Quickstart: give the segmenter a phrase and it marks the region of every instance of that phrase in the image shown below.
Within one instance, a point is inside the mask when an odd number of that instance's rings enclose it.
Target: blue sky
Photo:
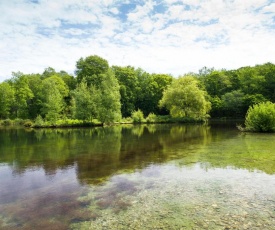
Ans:
[[[136,0],[132,1],[124,0],[15,0],[0,0],[0,82],[11,77],[11,73],[19,71],[26,73],[42,73],[44,69],[50,66],[58,70],[64,70],[70,73],[74,73],[76,61],[80,58],[96,54],[108,60],[109,64],[123,66],[130,65],[141,68],[151,73],[164,73],[171,74],[176,77],[189,72],[196,72],[204,66],[208,67],[233,69],[248,65],[262,64],[266,62],[275,63],[275,0],[269,0]]]

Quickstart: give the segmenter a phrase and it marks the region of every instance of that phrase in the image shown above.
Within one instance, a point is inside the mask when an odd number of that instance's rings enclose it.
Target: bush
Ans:
[[[13,124],[12,120],[8,119],[3,120],[1,123],[3,126],[11,126]]]
[[[133,119],[130,117],[125,117],[127,118],[122,118],[121,121],[121,123],[127,123],[125,124],[129,123],[133,123]]]
[[[32,127],[33,125],[32,121],[30,120],[26,120],[23,125],[25,126],[23,127]]]
[[[45,123],[43,119],[40,115],[38,115],[35,120],[34,126],[37,127],[43,127]]]
[[[146,120],[148,123],[152,123],[157,122],[157,116],[153,113],[151,113],[147,116]]]
[[[270,102],[264,102],[249,107],[249,108],[246,115],[245,124],[245,131],[267,132],[275,132],[275,104]]]
[[[131,118],[132,117],[134,123],[138,123],[145,122],[144,116],[142,111],[139,109],[136,111],[132,112]]]
[[[17,118],[15,119],[14,120],[14,125],[24,125],[25,121],[23,119]]]

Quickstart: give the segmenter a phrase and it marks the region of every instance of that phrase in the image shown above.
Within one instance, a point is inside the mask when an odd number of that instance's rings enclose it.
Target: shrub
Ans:
[[[32,127],[33,125],[32,121],[30,120],[26,120],[23,125],[25,126],[23,127]]]
[[[15,119],[14,120],[14,125],[24,125],[25,121],[23,119],[17,118]]]
[[[127,118],[122,118],[121,121],[121,123],[133,123],[133,119],[130,117],[125,117]]]
[[[132,112],[131,118],[132,117],[134,123],[140,123],[145,121],[143,113],[139,108],[137,111]]]
[[[40,115],[38,115],[35,120],[34,126],[37,127],[42,127],[46,124],[45,123],[43,119]]]
[[[13,120],[7,119],[4,120],[0,123],[4,126],[11,126],[13,124],[12,121]]]
[[[151,113],[147,116],[146,120],[148,123],[152,123],[157,122],[157,116],[153,113]]]
[[[245,124],[245,129],[246,131],[267,132],[275,132],[275,104],[270,102],[264,102],[249,107],[249,108],[246,115]]]

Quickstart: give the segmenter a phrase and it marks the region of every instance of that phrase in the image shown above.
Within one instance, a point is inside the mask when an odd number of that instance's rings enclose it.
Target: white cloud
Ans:
[[[73,73],[76,61],[81,57],[96,54],[108,60],[111,65],[131,65],[142,68],[149,72],[170,73],[176,76],[192,71],[196,71],[204,66],[219,68],[238,68],[245,65],[253,65],[268,62],[275,62],[275,58],[272,52],[275,48],[275,35],[274,20],[275,4],[267,0],[240,0],[228,1],[216,0],[202,1],[196,0],[162,1],[166,4],[160,12],[155,11],[161,2],[152,0],[142,1],[121,20],[120,4],[131,4],[133,1],[126,1],[106,0],[102,1],[68,0],[64,1],[60,0],[52,1],[42,0],[37,4],[22,0],[12,0],[8,1],[0,1],[0,34],[1,38],[0,47],[0,81],[10,77],[12,71],[20,71],[27,73],[42,72],[46,67],[51,66],[57,70],[63,70]]]

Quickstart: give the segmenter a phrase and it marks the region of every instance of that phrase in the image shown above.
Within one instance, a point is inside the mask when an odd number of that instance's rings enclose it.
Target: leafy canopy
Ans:
[[[210,102],[206,100],[206,92],[199,88],[196,78],[189,76],[184,77],[180,77],[179,79],[175,79],[169,87],[164,91],[163,96],[160,102],[160,106],[165,107],[169,110],[172,117],[188,117],[197,119],[198,118],[204,118],[207,114],[210,109]]]
[[[108,72],[109,66],[108,61],[96,55],[92,55],[85,58],[86,59],[81,58],[77,61],[76,66],[76,70],[77,80],[79,84],[83,79],[85,79],[89,87],[90,84],[97,86],[101,84],[101,77],[100,79],[101,74],[104,74]]]

